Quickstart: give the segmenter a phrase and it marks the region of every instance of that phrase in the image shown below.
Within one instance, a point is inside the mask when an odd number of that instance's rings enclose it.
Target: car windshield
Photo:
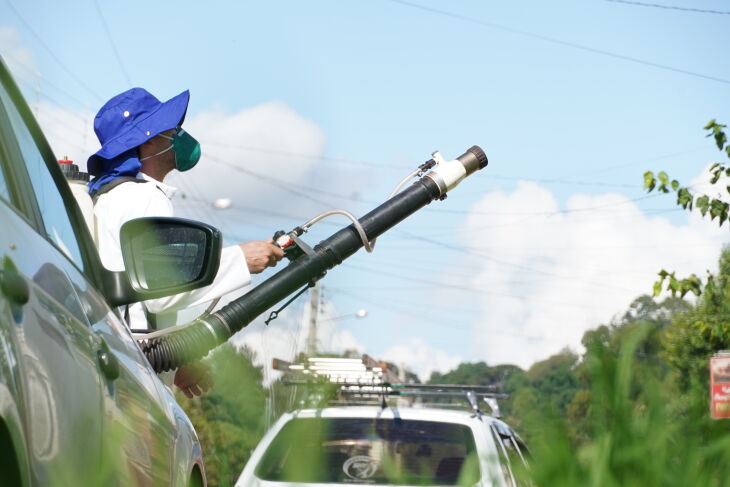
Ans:
[[[263,480],[312,483],[356,483],[402,485],[472,485],[479,480],[479,469],[473,434],[469,427],[460,424],[396,419],[334,418],[300,418],[288,422],[276,437],[264,454],[255,471],[256,476]]]

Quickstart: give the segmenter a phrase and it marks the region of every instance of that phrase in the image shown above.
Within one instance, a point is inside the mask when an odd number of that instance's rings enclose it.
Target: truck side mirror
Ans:
[[[212,283],[219,269],[222,246],[222,237],[220,231],[209,225],[196,221],[170,217],[145,217],[128,221],[121,227],[120,240],[125,272],[107,272],[107,297],[112,306],[118,306],[144,300],[168,296],[200,288]]]

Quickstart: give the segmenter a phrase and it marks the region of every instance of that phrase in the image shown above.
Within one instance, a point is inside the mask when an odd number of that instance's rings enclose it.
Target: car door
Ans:
[[[48,485],[52,483],[94,485],[100,463],[102,424],[102,387],[97,364],[97,350],[87,321],[69,275],[70,270],[76,272],[83,262],[73,229],[57,191],[43,174],[45,162],[32,137],[14,106],[3,79],[0,88],[0,162],[8,180],[8,200],[0,201],[0,269],[2,273],[4,297],[11,308],[11,318],[1,323],[14,353],[14,377],[17,383],[19,397],[15,398],[23,426],[30,481],[34,485]],[[39,186],[29,186],[29,181]]]
[[[115,364],[117,375],[113,381],[107,381],[104,397],[104,413],[108,420],[106,424],[104,443],[111,446],[105,450],[111,466],[121,476],[117,485],[132,485],[147,486],[172,485],[173,459],[176,435],[176,427],[170,404],[163,397],[159,388],[164,387],[148,365],[147,360],[134,340],[127,325],[111,311],[98,293],[91,289],[81,294],[82,303],[87,304],[94,334],[99,339],[104,352]]]
[[[45,397],[62,397],[62,409],[51,400],[44,411],[56,429],[64,429],[57,435],[65,444],[61,454],[70,458],[80,451],[85,452],[77,470],[74,458],[64,462],[71,474],[69,481],[59,485],[169,485],[175,434],[174,419],[158,388],[159,383],[125,325],[90,282],[89,277],[98,276],[98,257],[68,189],[59,187],[67,184],[48,168],[55,163],[45,141],[38,142],[21,111],[4,88],[0,94],[8,128],[12,129],[12,140],[8,140],[9,131],[3,129],[7,157],[11,162],[21,209],[36,231],[15,238],[22,243],[15,246],[19,275],[34,276],[33,280],[46,294],[32,290],[33,298],[44,301],[43,313],[23,318],[23,327],[55,332],[56,345],[66,353],[54,355],[54,364],[44,367],[42,382],[45,394],[38,393],[39,387],[31,387],[27,404],[31,410],[44,408],[34,405]],[[49,344],[40,345],[26,339],[19,344],[27,356],[43,355]],[[30,424],[28,428],[42,432],[47,429]],[[46,364],[43,360],[28,361],[39,367]],[[30,300],[26,306],[36,310],[35,303]],[[69,392],[59,390],[61,383]]]

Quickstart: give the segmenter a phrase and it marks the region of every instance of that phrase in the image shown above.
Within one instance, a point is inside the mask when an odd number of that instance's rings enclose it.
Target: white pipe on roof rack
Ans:
[[[310,362],[322,362],[345,363],[353,363],[362,364],[362,360],[360,359],[337,358],[321,357],[311,357],[307,359]]]
[[[355,366],[345,365],[333,366],[329,365],[310,365],[308,368],[311,370],[322,370],[345,371],[363,371],[368,370],[364,366],[360,365],[361,366]]]

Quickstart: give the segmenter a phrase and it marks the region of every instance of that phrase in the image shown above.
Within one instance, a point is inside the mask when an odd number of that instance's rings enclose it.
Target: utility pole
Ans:
[[[317,322],[319,302],[319,294],[318,287],[316,284],[310,288],[310,319],[308,331],[307,346],[306,350],[308,358],[316,355],[317,341]]]

